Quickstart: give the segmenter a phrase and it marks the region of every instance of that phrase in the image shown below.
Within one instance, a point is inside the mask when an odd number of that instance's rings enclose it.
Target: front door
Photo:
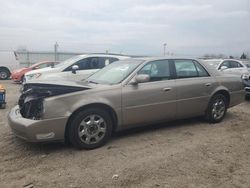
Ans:
[[[139,83],[136,85],[127,84],[122,89],[122,95],[123,117],[123,124],[125,125],[144,124],[161,121],[169,119],[174,119],[176,115],[176,95],[175,80],[172,79],[173,77],[169,60],[159,60],[155,61],[149,62],[136,74],[147,74],[150,76],[150,80],[145,83]]]

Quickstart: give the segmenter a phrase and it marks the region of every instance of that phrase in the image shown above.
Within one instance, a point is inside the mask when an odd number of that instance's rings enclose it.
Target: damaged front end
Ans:
[[[20,111],[20,113],[24,118],[36,120],[40,120],[42,117],[44,110],[44,105],[43,107],[44,100],[45,98],[74,92],[85,90],[90,88],[83,87],[77,86],[69,86],[50,84],[38,84],[31,83],[33,84],[25,84],[22,90],[22,93],[19,99],[18,103]]]

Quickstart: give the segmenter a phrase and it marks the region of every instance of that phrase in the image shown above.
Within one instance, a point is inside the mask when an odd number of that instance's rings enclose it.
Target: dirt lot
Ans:
[[[7,122],[7,115],[10,108],[16,103],[19,92],[19,85],[13,84],[9,81],[1,81],[7,88],[7,100],[8,104],[6,110],[0,110],[0,187],[22,187],[28,185],[36,187],[250,187],[250,101],[247,101],[240,105],[229,110],[228,114],[222,123],[214,125],[209,124],[198,118],[168,123],[123,132],[116,134],[106,146],[95,150],[87,151],[79,151],[72,148],[61,143],[39,144],[29,144],[15,137],[11,132]],[[118,175],[113,178],[113,175]]]

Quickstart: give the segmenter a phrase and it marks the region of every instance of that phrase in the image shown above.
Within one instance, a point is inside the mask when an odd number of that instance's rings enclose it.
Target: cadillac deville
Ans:
[[[9,114],[9,124],[13,131],[17,136],[30,142],[59,141],[67,140],[75,147],[81,149],[91,149],[99,147],[105,144],[111,136],[112,132],[137,126],[152,124],[178,119],[200,116],[204,116],[207,121],[211,123],[217,123],[223,120],[228,108],[232,107],[240,103],[244,100],[244,88],[242,80],[239,76],[221,74],[220,72],[200,60],[181,58],[133,58],[122,60],[107,66],[95,73],[87,79],[79,82],[67,81],[50,81],[30,82],[25,84],[19,100],[19,104],[12,109]]]

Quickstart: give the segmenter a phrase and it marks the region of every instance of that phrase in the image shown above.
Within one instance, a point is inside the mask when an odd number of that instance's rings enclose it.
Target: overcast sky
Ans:
[[[244,51],[250,51],[250,0],[137,0],[126,0],[122,1],[116,0],[12,0],[0,0],[0,50],[13,50],[20,46],[25,46],[29,50],[42,50],[44,51],[53,50],[53,45],[56,40],[59,44],[59,51],[96,52],[103,52],[108,49],[111,52],[120,52],[128,54],[138,54],[161,55],[163,52],[163,44],[167,42],[167,51],[177,54],[186,55],[202,55],[205,53],[224,53],[228,55],[238,55]]]

